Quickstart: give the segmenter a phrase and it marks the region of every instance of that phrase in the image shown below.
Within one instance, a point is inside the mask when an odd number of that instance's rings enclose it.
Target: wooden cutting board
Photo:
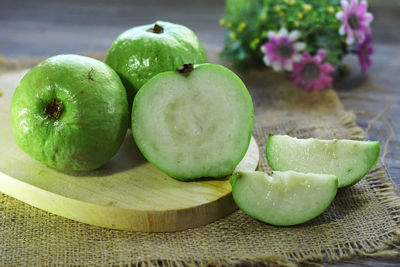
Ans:
[[[137,148],[129,130],[120,151],[106,165],[99,169],[91,172],[75,173],[62,173],[48,167],[33,159],[18,148],[13,137],[9,117],[9,110],[12,94],[18,83],[26,71],[15,71],[0,74],[0,89],[2,93],[0,100],[0,191],[28,204],[55,214],[85,223],[110,228],[136,231],[153,232],[176,231],[207,224],[232,212],[237,208],[232,199],[231,192],[231,187],[227,178],[221,179],[204,179],[192,182],[182,182],[174,179],[161,172],[145,160]],[[256,141],[252,138],[251,144],[245,157],[236,169],[242,170],[255,170],[258,163],[259,153]]]

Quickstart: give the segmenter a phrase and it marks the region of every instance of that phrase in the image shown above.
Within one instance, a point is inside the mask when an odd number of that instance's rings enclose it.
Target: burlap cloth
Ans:
[[[349,188],[340,189],[332,205],[321,215],[307,223],[292,227],[276,227],[257,221],[239,211],[205,226],[174,233],[144,233],[113,230],[87,225],[48,213],[25,204],[5,195],[0,195],[0,265],[31,266],[54,265],[127,265],[141,263],[145,264],[178,266],[189,265],[275,264],[280,265],[295,265],[301,263],[336,261],[358,255],[399,255],[396,246],[400,232],[399,222],[400,200],[390,178],[381,165],[373,168],[367,176],[355,185]],[[260,149],[260,160],[259,169],[268,171],[268,165],[264,155],[267,134],[287,134],[300,137],[365,139],[363,130],[356,126],[354,113],[344,110],[335,91],[331,89],[323,92],[307,93],[293,86],[284,74],[280,75],[264,70],[253,70],[240,75],[249,89],[255,105],[256,123],[254,133]],[[19,68],[37,62],[33,60],[27,62],[11,63],[3,59],[1,65],[3,69]],[[212,63],[217,61],[216,52],[212,50],[209,54]]]

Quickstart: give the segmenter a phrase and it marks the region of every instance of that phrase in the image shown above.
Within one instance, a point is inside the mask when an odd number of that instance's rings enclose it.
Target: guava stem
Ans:
[[[155,24],[153,28],[146,31],[158,34],[160,34],[164,32],[164,28],[157,24]]]
[[[63,111],[63,107],[61,103],[61,102],[56,99],[53,99],[46,105],[44,114],[45,113],[49,118],[56,120],[60,117]]]
[[[187,77],[190,73],[194,70],[193,63],[189,63],[187,64],[183,64],[183,67],[180,69],[177,68],[176,70],[181,74]]]

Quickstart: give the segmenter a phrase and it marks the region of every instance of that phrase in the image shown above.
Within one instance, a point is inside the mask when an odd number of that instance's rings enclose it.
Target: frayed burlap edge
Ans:
[[[264,257],[251,258],[211,259],[198,261],[194,260],[175,260],[165,259],[131,262],[130,266],[172,266],[176,267],[187,266],[284,266],[312,265],[317,266],[324,262],[332,263],[358,257],[391,258],[400,259],[400,199],[399,192],[396,188],[385,166],[386,165],[374,167],[364,178],[375,192],[377,198],[390,214],[395,222],[396,229],[380,237],[380,240],[350,242],[346,244],[342,244],[333,249],[325,250],[311,250],[307,251],[299,250],[288,253],[284,256],[271,255]],[[356,115],[351,111],[345,111],[343,110],[340,115],[340,122],[348,131],[350,139],[359,140],[364,140],[366,137],[366,132],[356,125]],[[44,58],[18,58],[13,60],[9,60],[5,57],[0,55],[0,71],[8,71],[24,69],[32,67],[39,63]],[[103,52],[82,54],[81,55],[87,56],[101,60],[105,57]]]

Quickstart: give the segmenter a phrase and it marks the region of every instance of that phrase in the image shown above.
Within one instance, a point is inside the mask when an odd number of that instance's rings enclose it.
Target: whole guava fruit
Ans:
[[[186,63],[199,64],[208,62],[204,49],[193,31],[182,25],[162,21],[158,21],[152,24],[135,27],[124,32],[116,38],[110,47],[105,58],[105,62],[118,73],[127,91],[129,104],[132,105],[133,99],[138,90],[151,78],[157,74],[167,71],[172,71],[182,67]]]
[[[12,98],[10,114],[13,133],[18,146],[24,151],[35,159],[53,168],[63,171],[84,171],[96,169],[104,164],[117,152],[125,137],[129,121],[128,103],[125,89],[118,75],[108,66],[102,62],[91,58],[75,55],[59,55],[45,60],[33,68],[25,75],[16,89]]]

